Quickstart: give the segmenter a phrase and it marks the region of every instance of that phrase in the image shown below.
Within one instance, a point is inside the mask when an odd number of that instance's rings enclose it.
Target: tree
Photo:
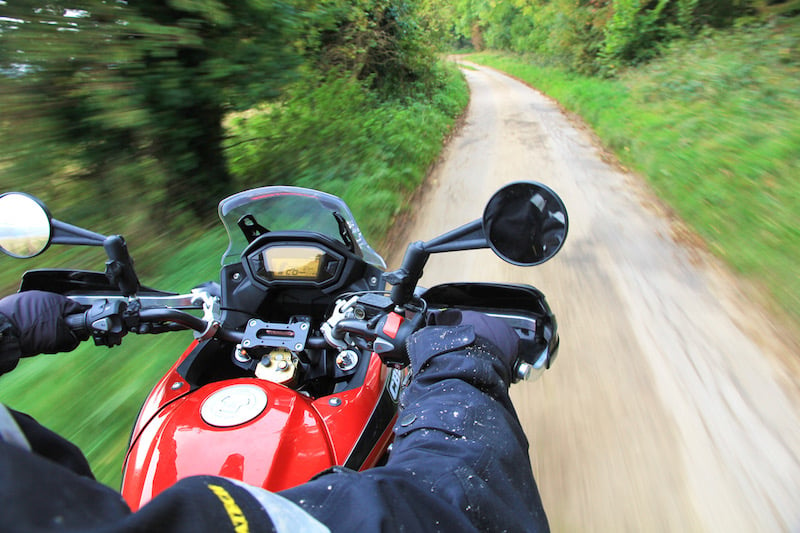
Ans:
[[[328,23],[317,26],[316,39],[310,40],[307,50],[314,63],[315,69],[323,74],[335,72],[353,75],[360,80],[369,80],[371,87],[389,95],[402,93],[405,87],[419,80],[425,81],[432,71],[435,60],[435,47],[431,39],[433,28],[431,19],[427,18],[418,1],[408,0],[330,0],[322,3]]]
[[[252,0],[135,0],[111,2],[82,1],[2,3],[0,23],[0,86],[4,103],[5,152],[0,162],[27,180],[54,181],[67,179],[88,184],[99,192],[129,191],[128,198],[143,194],[163,219],[188,208],[197,215],[207,216],[231,182],[222,149],[222,118],[228,109],[248,107],[256,102],[276,95],[302,61],[300,38],[313,13],[305,0],[268,1]],[[15,139],[14,130],[27,133]],[[40,138],[32,132],[46,133]]]

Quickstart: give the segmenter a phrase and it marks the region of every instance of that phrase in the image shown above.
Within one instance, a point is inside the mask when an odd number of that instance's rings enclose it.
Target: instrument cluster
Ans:
[[[267,287],[285,284],[323,288],[336,284],[341,277],[345,266],[346,258],[341,254],[320,243],[307,241],[293,242],[270,242],[249,252],[246,257],[245,266],[250,276],[257,284]]]

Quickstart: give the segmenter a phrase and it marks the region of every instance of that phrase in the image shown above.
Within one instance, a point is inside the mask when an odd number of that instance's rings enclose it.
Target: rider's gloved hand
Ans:
[[[428,318],[427,326],[450,326],[456,328],[464,328],[463,345],[482,342],[487,343],[510,375],[518,353],[519,345],[519,338],[515,331],[503,320],[475,311],[465,311],[455,309],[431,313]],[[418,349],[409,351],[412,359],[412,366],[420,367],[425,361],[414,361],[416,355],[422,352]],[[455,343],[452,348],[461,348],[458,337],[447,336],[447,342]],[[420,344],[412,341],[410,347],[414,344]],[[428,340],[428,345],[433,341]],[[424,336],[430,338],[426,333]]]
[[[496,355],[500,356],[501,360],[509,366],[513,364],[518,354],[519,342],[519,337],[505,321],[476,311],[465,311],[454,309],[433,313],[429,316],[428,325],[452,326],[462,326],[467,325],[472,327],[476,336],[492,345],[498,349]]]
[[[18,343],[20,355],[24,357],[44,353],[55,353],[73,350],[80,342],[78,338],[70,329],[65,320],[66,315],[78,313],[83,310],[81,305],[59,294],[40,291],[28,291],[8,296],[0,300],[0,313],[5,319],[0,321],[9,324],[5,329],[3,343]]]

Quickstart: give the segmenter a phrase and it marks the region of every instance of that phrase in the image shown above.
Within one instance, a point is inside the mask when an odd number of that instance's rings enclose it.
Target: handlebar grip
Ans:
[[[83,340],[87,339],[89,337],[90,331],[86,323],[86,312],[68,315],[64,317],[67,325],[77,336]]]
[[[79,314],[66,315],[65,320],[69,328],[73,330],[85,329],[85,313],[77,313]]]

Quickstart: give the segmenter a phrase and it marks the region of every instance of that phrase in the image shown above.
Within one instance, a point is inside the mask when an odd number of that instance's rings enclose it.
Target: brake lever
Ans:
[[[386,315],[386,319],[378,322],[378,329],[380,333],[373,343],[373,349],[385,364],[398,368],[406,367],[409,363],[409,358],[405,341],[425,324],[425,313],[416,313],[410,319],[393,312]]]
[[[214,296],[208,291],[204,289],[195,288],[190,292],[194,297],[191,303],[195,304],[202,301],[203,319],[207,325],[205,330],[196,334],[196,338],[200,341],[211,339],[217,332],[221,325],[219,320],[220,314],[220,302],[218,297]]]
[[[388,312],[377,320],[366,321],[355,319],[343,319],[336,323],[333,333],[335,337],[342,338],[347,334],[363,339],[371,343],[371,350],[377,354],[385,364],[395,367],[405,367],[409,361],[406,346],[406,339],[423,325],[425,321],[425,313],[417,313],[411,318],[406,318],[395,312]]]

